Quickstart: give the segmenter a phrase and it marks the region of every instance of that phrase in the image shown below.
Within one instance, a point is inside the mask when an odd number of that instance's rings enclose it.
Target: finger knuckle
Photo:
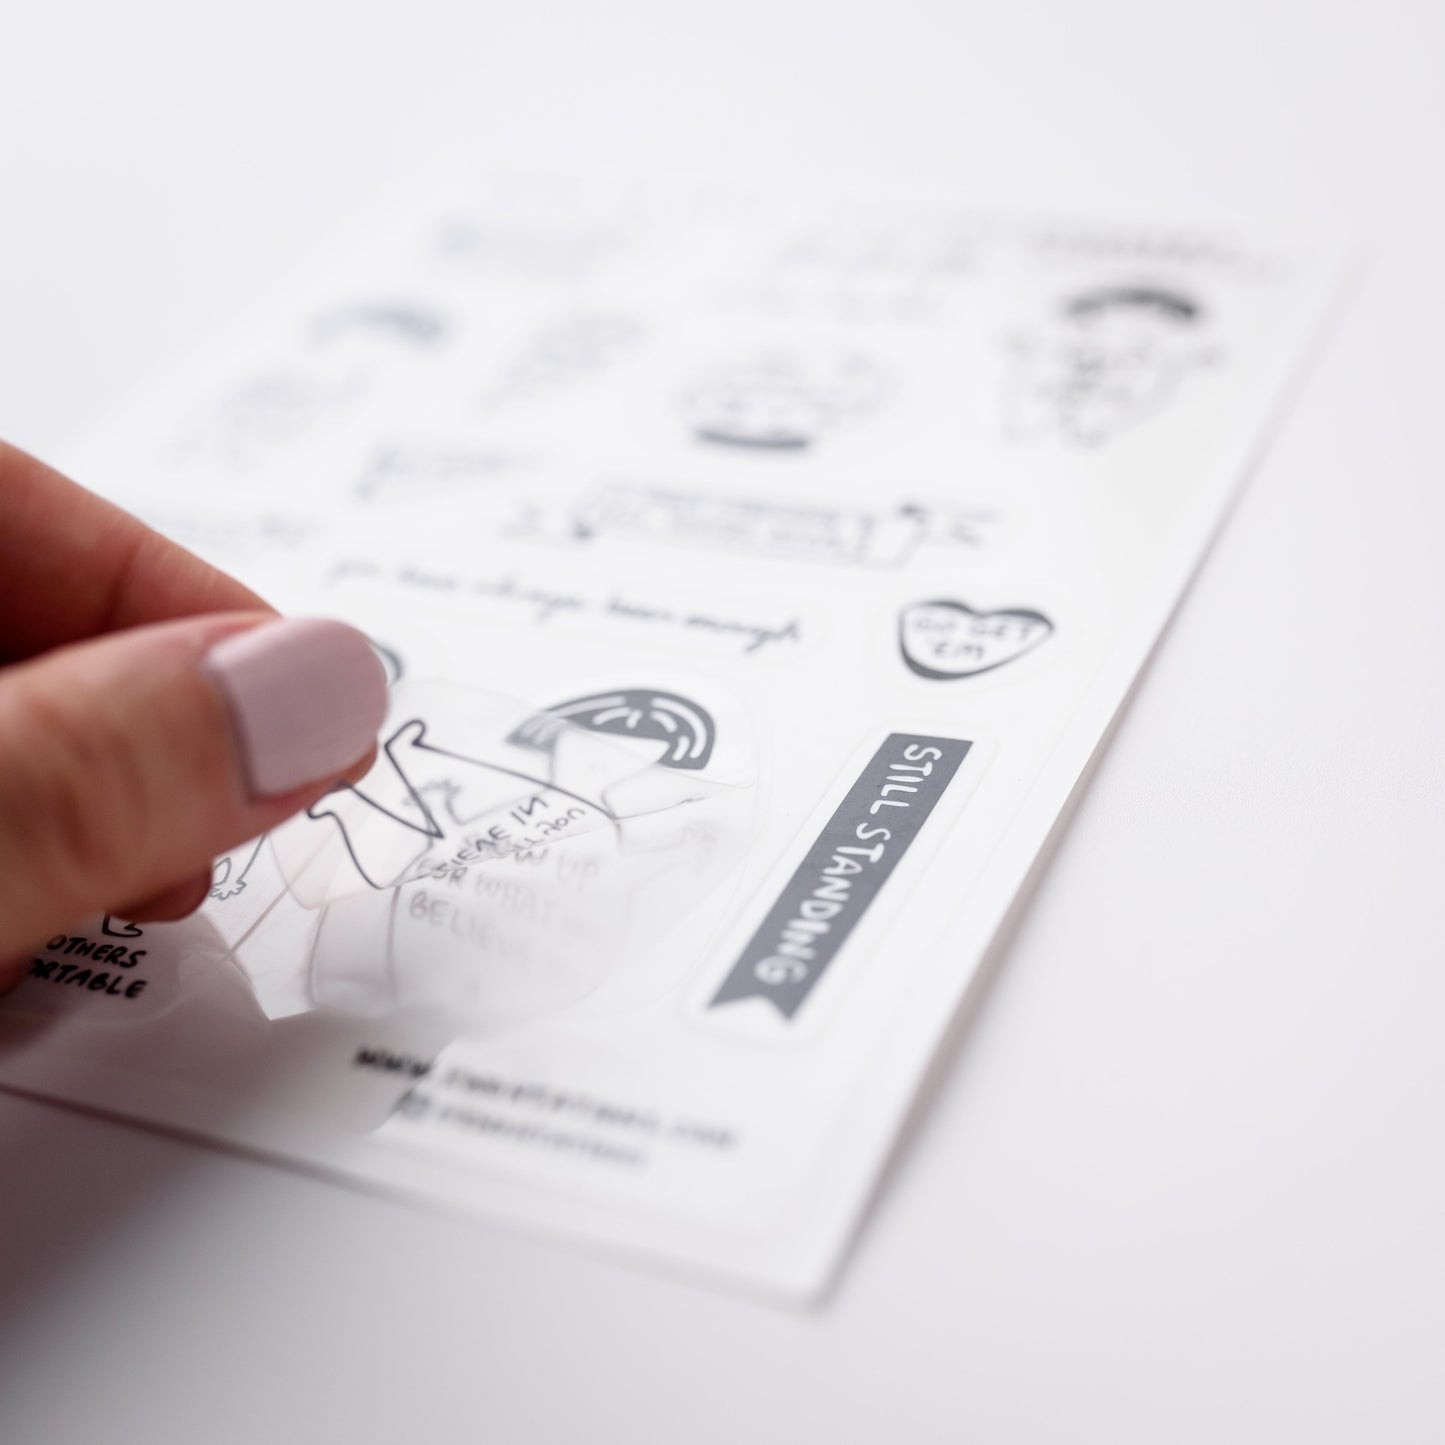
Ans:
[[[64,692],[41,677],[8,698],[0,720],[0,810],[10,836],[20,841],[22,871],[41,885],[82,891],[89,881],[123,882],[133,869],[133,837],[124,820],[144,818],[146,792],[140,762],[121,731],[107,717],[103,697],[91,698],[73,688]]]

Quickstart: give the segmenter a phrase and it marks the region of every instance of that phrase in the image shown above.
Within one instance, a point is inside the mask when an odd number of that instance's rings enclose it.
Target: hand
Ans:
[[[0,442],[0,983],[14,981],[24,964],[15,956],[91,912],[107,911],[130,920],[176,919],[198,906],[210,887],[212,858],[264,832],[370,766],[386,705],[384,669],[363,634],[337,621],[283,620],[244,586],[34,460]]]

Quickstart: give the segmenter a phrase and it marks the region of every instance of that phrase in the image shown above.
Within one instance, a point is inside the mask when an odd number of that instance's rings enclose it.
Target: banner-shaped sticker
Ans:
[[[888,737],[857,778],[755,932],[708,1006],[715,1007],[748,998],[766,998],[788,1020],[796,1014],[906,853],[957,772],[971,744],[964,740],[896,733]]]

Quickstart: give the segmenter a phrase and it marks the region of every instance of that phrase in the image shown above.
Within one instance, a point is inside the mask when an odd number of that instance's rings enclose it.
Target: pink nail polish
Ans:
[[[375,741],[387,708],[387,686],[381,661],[363,633],[345,624],[327,619],[281,619],[229,637],[210,650],[201,663],[223,697],[231,719],[249,791],[257,798],[273,797],[338,774],[361,757]]]

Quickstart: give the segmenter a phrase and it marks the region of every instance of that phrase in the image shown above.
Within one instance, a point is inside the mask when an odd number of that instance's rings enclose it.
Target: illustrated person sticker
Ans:
[[[881,370],[866,357],[854,354],[814,359],[783,352],[766,352],[748,358],[720,363],[701,372],[682,390],[681,413],[696,439],[707,444],[767,451],[795,451],[810,448],[839,425],[866,415],[877,406],[885,387]]]
[[[936,600],[909,605],[902,613],[898,630],[903,661],[916,675],[939,682],[971,677],[999,668],[1038,648],[1053,634],[1053,624],[1043,613],[1029,609],[1010,608],[981,612],[955,600]]]
[[[320,912],[305,974],[315,1001],[359,1012],[402,1005],[499,1019],[546,1012],[585,997],[646,953],[669,927],[691,917],[713,886],[741,857],[752,803],[750,787],[702,778],[716,735],[709,713],[677,692],[626,688],[577,696],[553,710],[533,712],[510,699],[460,698],[427,683],[437,724],[411,717],[387,737],[373,773],[315,803],[306,818],[278,829],[282,862],[293,897]],[[314,827],[320,822],[330,843],[318,851]]]
[[[414,682],[393,693],[393,712],[375,764],[364,779],[337,787],[270,836],[283,876],[301,905],[315,908],[368,888],[381,891],[424,877],[466,873],[502,858],[534,853],[592,831],[616,832],[622,822],[712,797],[722,785],[698,775],[711,755],[715,731],[708,713],[679,695],[652,690],[625,690],[573,699],[562,712],[537,712],[527,705],[483,690]]]
[[[1004,422],[1006,432],[1020,441],[1050,437],[1073,445],[1098,446],[1159,411],[1176,391],[1185,373],[1212,358],[1212,350],[1202,339],[1206,317],[1195,298],[1170,288],[1139,285],[1116,285],[1085,290],[1067,299],[1050,323],[1012,339],[1013,363],[1005,389]]]

